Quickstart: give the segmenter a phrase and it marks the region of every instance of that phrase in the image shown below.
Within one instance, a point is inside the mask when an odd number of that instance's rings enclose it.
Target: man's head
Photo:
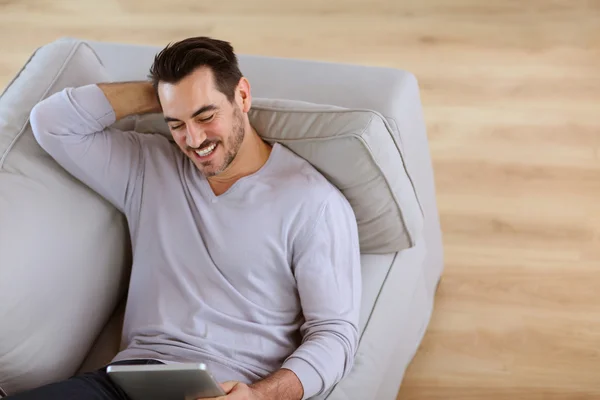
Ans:
[[[246,113],[250,110],[251,101],[249,82],[242,76],[232,46],[226,42],[206,37],[194,37],[169,45],[157,54],[150,70],[150,76],[156,89],[165,119],[176,142],[184,153],[189,157],[205,176],[210,177],[223,172],[235,158],[243,142],[249,125]]]

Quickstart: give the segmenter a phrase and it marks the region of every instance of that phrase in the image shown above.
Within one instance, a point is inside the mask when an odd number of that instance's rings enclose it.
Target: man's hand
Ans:
[[[267,400],[262,394],[258,393],[258,391],[243,383],[234,381],[228,381],[221,384],[221,386],[227,394],[216,398],[204,399],[197,399],[200,400]]]
[[[215,398],[201,400],[299,400],[303,398],[304,393],[302,384],[294,372],[287,369],[281,369],[266,378],[250,385],[234,381],[229,381],[221,384],[222,388],[228,394]]]

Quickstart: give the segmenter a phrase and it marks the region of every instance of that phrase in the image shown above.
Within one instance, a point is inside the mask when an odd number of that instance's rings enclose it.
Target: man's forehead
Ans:
[[[198,110],[208,105],[212,105],[218,108],[223,102],[224,96],[213,84],[212,72],[207,68],[203,68],[193,72],[177,83],[160,82],[158,88],[158,93],[164,110],[175,117],[189,116]]]
[[[200,67],[177,82],[173,83],[165,82],[159,82],[158,88],[170,91],[175,90],[184,90],[189,89],[198,90],[202,90],[208,93],[217,89],[214,83],[214,76],[212,70],[207,67]]]

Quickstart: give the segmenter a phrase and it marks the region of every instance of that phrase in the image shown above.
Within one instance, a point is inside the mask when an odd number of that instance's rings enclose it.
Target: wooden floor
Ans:
[[[301,1],[267,0],[212,2],[193,0],[110,0],[98,1],[36,0],[0,0],[0,87],[4,87],[36,47],[62,36],[162,45],[187,36],[205,34],[230,40],[239,52],[398,67],[412,71],[419,79],[433,158],[446,251],[446,266],[429,331],[407,374],[398,398],[403,400],[464,399],[600,399],[600,1],[596,0],[307,0]]]

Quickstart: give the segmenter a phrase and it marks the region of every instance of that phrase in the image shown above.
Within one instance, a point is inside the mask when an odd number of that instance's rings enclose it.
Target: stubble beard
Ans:
[[[203,174],[206,178],[215,176],[226,170],[236,157],[241,147],[245,134],[245,130],[243,116],[239,107],[235,106],[233,113],[233,121],[232,134],[227,141],[226,153],[222,164],[217,168],[211,170],[212,160],[201,164],[204,168]]]

